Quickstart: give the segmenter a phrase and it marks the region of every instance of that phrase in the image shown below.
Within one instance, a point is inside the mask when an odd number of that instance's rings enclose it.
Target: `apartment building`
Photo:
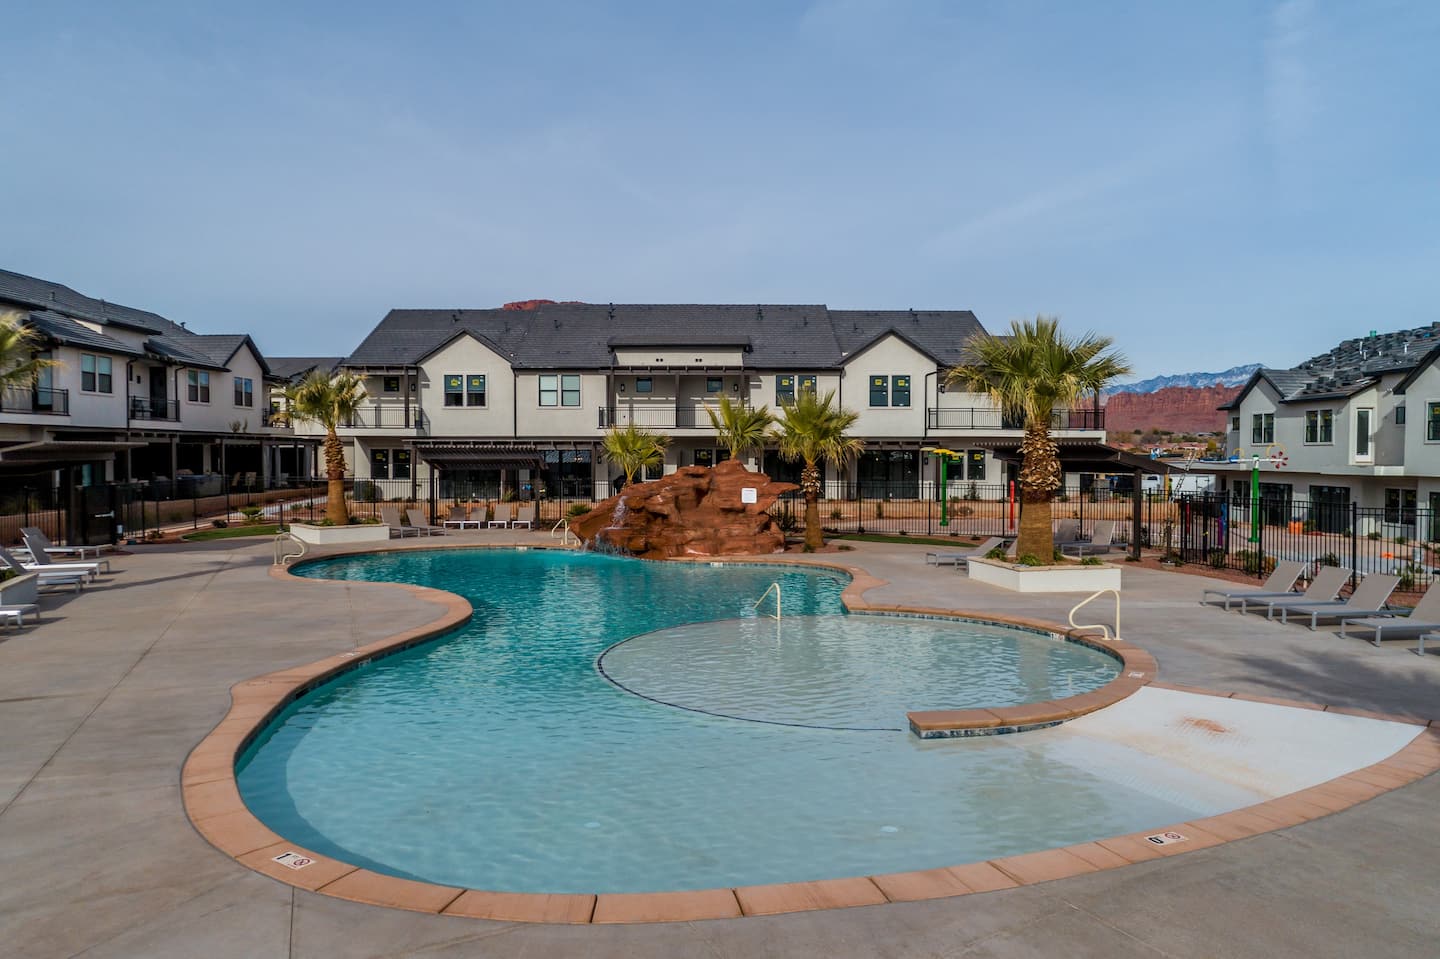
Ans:
[[[0,394],[0,477],[30,476],[39,485],[88,486],[114,481],[145,481],[160,489],[182,477],[229,477],[260,485],[290,474],[305,474],[313,468],[313,453],[284,426],[271,421],[269,397],[277,376],[248,334],[201,334],[157,314],[87,296],[58,283],[0,269],[0,312],[12,313],[41,336],[38,355],[59,362],[30,385],[14,387]]]
[[[1232,490],[1248,491],[1250,470],[1259,456],[1262,504],[1267,524],[1288,521],[1294,501],[1302,500],[1321,508],[1305,513],[1333,533],[1348,527],[1350,504],[1383,511],[1383,520],[1368,518],[1363,522],[1385,529],[1364,528],[1357,532],[1435,539],[1437,531],[1416,529],[1417,506],[1427,516],[1440,514],[1440,324],[1351,339],[1288,370],[1258,369],[1233,401],[1221,408],[1229,413],[1228,447],[1233,461],[1222,473],[1221,482]]]
[[[861,414],[854,432],[866,441],[866,453],[848,470],[830,472],[826,479],[841,495],[930,495],[939,465],[926,450],[941,446],[964,454],[948,471],[952,485],[1003,483],[1007,474],[989,450],[1022,434],[982,396],[946,389],[942,372],[960,361],[964,342],[983,329],[971,311],[838,311],[821,304],[701,305],[554,303],[539,300],[517,309],[391,310],[340,366],[363,376],[367,395],[361,412],[340,431],[356,478],[410,481],[415,490],[428,490],[433,475],[440,495],[502,493],[604,497],[613,489],[621,473],[600,454],[605,430],[633,424],[670,436],[665,465],[651,476],[687,465],[710,465],[725,458],[705,410],[722,396],[751,407],[779,408],[803,391],[834,392],[840,404]],[[1058,411],[1055,424],[1059,436],[1103,442],[1103,414],[1096,408]],[[768,451],[749,462],[778,478],[794,479],[799,469]],[[296,423],[297,433],[315,439],[315,427]]]

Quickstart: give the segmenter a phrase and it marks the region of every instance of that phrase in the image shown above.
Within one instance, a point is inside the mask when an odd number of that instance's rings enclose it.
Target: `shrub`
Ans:
[[[218,519],[213,521],[212,526],[216,529],[224,529],[228,527],[228,522],[223,519]]]
[[[1273,570],[1276,560],[1270,556],[1263,556],[1258,550],[1247,549],[1236,552],[1235,557],[1244,571],[1249,574],[1256,575],[1262,572],[1268,573]]]
[[[996,560],[1004,560],[1006,557],[1006,549],[1002,546],[996,546],[990,550],[985,554],[985,558]]]
[[[576,502],[570,505],[566,513],[566,517],[570,519],[575,519],[589,512],[592,507],[590,504]]]
[[[1209,566],[1216,569],[1223,569],[1226,565],[1227,556],[1225,550],[1220,548],[1212,548],[1207,555],[1207,561]]]
[[[1080,565],[1085,566],[1098,566],[1104,564],[1100,558],[1091,556],[1092,557],[1085,557],[1080,560]]]
[[[1396,587],[1399,591],[1410,591],[1414,589],[1417,581],[1418,574],[1424,571],[1413,562],[1407,562],[1403,568],[1399,571],[1399,580]]]
[[[1317,559],[1317,565],[1326,566],[1338,567],[1340,563],[1338,556],[1333,552],[1328,552]]]
[[[259,525],[261,517],[262,507],[251,505],[238,508],[244,519],[245,525]]]
[[[1037,567],[1047,565],[1047,561],[1043,560],[1036,555],[1027,553],[1017,558],[1017,564],[1029,567]]]
[[[783,532],[787,533],[795,531],[798,527],[798,522],[795,515],[787,504],[776,517],[777,522]]]
[[[878,500],[875,504],[874,514],[876,519],[883,519],[884,517],[883,503]]]
[[[977,482],[972,481],[968,485],[964,496],[965,500],[976,501],[980,499]]]
[[[1366,534],[1366,538],[1373,541],[1379,541],[1382,537],[1381,533],[1377,531],[1373,531]]]
[[[1394,538],[1394,542],[1397,546],[1401,546],[1405,545],[1409,542],[1409,538],[1405,536],[1401,535]]]
[[[1054,547],[1052,550],[1052,562],[1059,563],[1064,560],[1064,552],[1058,547]]]
[[[842,510],[837,506],[830,511],[830,519],[833,521],[838,521],[842,519],[843,515]]]
[[[966,506],[956,506],[951,509],[951,515],[958,517],[962,517],[974,515],[974,509]]]

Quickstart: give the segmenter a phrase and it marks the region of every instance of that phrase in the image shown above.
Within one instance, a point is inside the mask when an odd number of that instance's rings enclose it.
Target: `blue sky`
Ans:
[[[990,330],[1041,312],[1115,337],[1141,376],[1244,364],[1290,365],[1349,336],[1440,321],[1440,5],[1431,2],[1117,3],[870,2],[650,3],[35,3],[0,0],[6,52],[0,59],[0,266],[64,282],[88,294],[155,310],[205,332],[249,331],[271,355],[347,353],[390,307],[483,307],[533,297],[611,302],[824,302],[838,308],[972,308]]]

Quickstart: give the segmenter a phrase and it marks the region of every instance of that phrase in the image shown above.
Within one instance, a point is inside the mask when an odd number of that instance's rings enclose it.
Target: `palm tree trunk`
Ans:
[[[824,545],[820,521],[818,501],[821,490],[820,469],[816,464],[807,462],[802,471],[801,480],[801,487],[805,503],[805,527],[804,544],[807,551],[820,550]]]
[[[336,432],[332,429],[327,432],[323,445],[328,484],[326,517],[334,525],[341,526],[348,525],[349,516],[345,498],[345,486],[344,481],[345,467],[343,446]]]
[[[1029,423],[1021,447],[1023,459],[1019,477],[1021,485],[1022,509],[1016,553],[1017,557],[1032,555],[1047,563],[1051,561],[1054,550],[1052,526],[1052,497],[1063,481],[1057,447],[1050,435],[1047,421],[1038,419]]]

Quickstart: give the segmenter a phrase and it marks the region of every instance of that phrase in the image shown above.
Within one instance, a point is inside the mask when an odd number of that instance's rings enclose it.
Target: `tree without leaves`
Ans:
[[[635,475],[643,468],[663,464],[665,451],[670,441],[666,435],[638,428],[632,423],[624,428],[613,427],[607,431],[602,441],[602,447],[607,459],[621,468],[625,475],[625,485],[631,485]]]
[[[731,459],[740,460],[748,452],[762,450],[770,428],[776,420],[765,405],[757,409],[744,407],[741,403],[732,401],[723,395],[719,400],[718,411],[706,404],[705,409],[717,434],[717,442],[728,448]]]
[[[947,382],[973,392],[986,394],[999,409],[1025,424],[1021,446],[1022,463],[1019,475],[1023,505],[1016,554],[1050,557],[1053,551],[1051,499],[1064,480],[1057,447],[1049,432],[1054,410],[1076,406],[1083,398],[1103,390],[1109,382],[1132,371],[1122,354],[1109,351],[1113,340],[1090,332],[1074,340],[1061,333],[1057,318],[1040,316],[1033,321],[1013,321],[1008,336],[979,335],[964,345],[969,360],[946,372]]]
[[[285,391],[288,416],[291,421],[314,421],[327,431],[323,445],[328,487],[326,517],[335,525],[347,525],[349,520],[344,487],[345,465],[343,445],[338,437],[337,428],[352,421],[365,395],[363,380],[355,374],[344,372],[331,376],[318,369],[306,378]]]
[[[829,463],[838,465],[852,462],[864,449],[863,440],[847,435],[858,419],[859,413],[834,406],[835,392],[831,391],[820,399],[813,390],[801,390],[793,403],[782,408],[773,437],[777,443],[780,456],[786,460],[803,462],[800,487],[805,501],[805,549],[812,551],[823,546],[818,504],[821,492],[822,464]]]

